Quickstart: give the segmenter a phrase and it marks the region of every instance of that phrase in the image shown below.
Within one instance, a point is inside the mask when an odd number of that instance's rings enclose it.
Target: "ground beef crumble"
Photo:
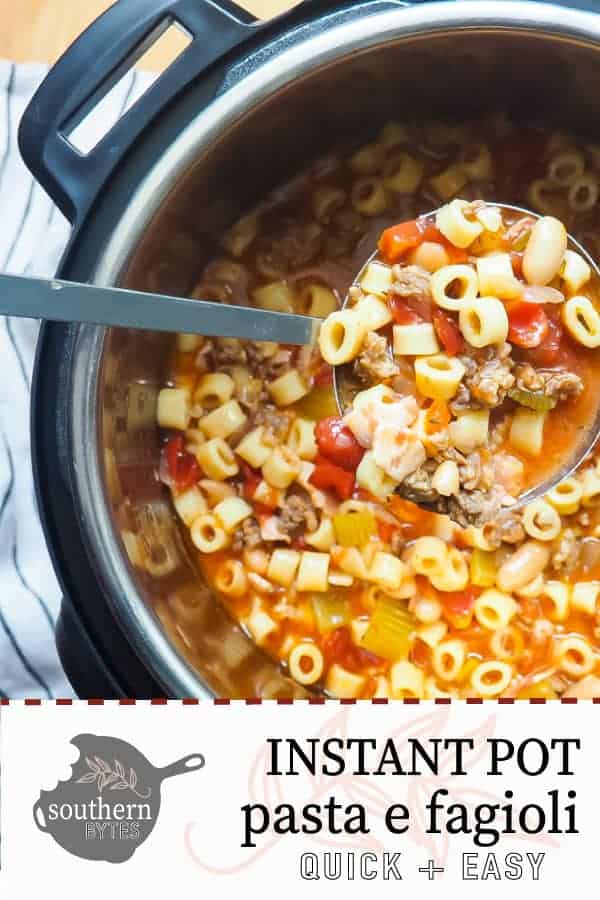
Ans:
[[[504,400],[509,390],[514,386],[515,378],[512,372],[514,362],[511,356],[511,345],[505,342],[501,347],[487,347],[471,356],[467,355],[460,357],[466,371],[458,392],[455,398],[449,405],[451,412],[455,414],[466,409],[484,407],[493,408],[499,406]]]
[[[449,514],[459,525],[480,524],[487,522],[503,507],[507,498],[505,490],[500,485],[494,485],[493,465],[484,461],[478,451],[465,455],[453,448],[449,448],[432,458],[427,460],[404,480],[397,490],[404,498],[422,505],[426,504],[433,510],[441,514]],[[458,464],[461,492],[456,496],[446,497],[438,494],[432,486],[432,477],[440,463],[446,460],[453,460]]]
[[[245,519],[237,530],[234,532],[232,542],[232,549],[235,553],[239,553],[245,549],[252,549],[258,547],[262,542],[260,527],[258,521],[252,516]]]
[[[388,349],[388,343],[385,337],[374,332],[368,332],[365,338],[361,352],[355,363],[354,371],[361,380],[372,381],[378,381],[398,375],[400,371],[399,367],[394,361]]]
[[[292,363],[293,351],[276,345],[261,342],[245,341],[233,338],[216,338],[204,342],[196,357],[196,366],[201,371],[219,371],[224,368],[239,365],[248,365],[254,377],[265,381],[273,380],[289,369]]]
[[[419,504],[430,504],[436,508],[440,505],[444,505],[446,498],[440,496],[432,486],[432,477],[439,463],[432,458],[427,460],[413,472],[409,474],[397,488],[397,492],[406,499]]]
[[[393,266],[392,271],[393,279],[390,290],[391,293],[401,297],[430,297],[430,275],[426,270],[419,266],[413,265],[406,266]]]
[[[264,426],[265,432],[264,437],[265,442],[275,445],[284,441],[290,428],[293,414],[279,409],[272,404],[267,404],[257,409],[253,418],[252,427]]]
[[[516,380],[516,387],[523,390],[538,392],[559,402],[579,395],[583,389],[582,379],[576,373],[554,370],[538,370],[527,363],[520,363],[515,368],[514,373]]]
[[[318,527],[318,520],[317,515],[308,495],[304,492],[299,492],[290,495],[285,498],[278,516],[280,530],[288,535],[292,535],[301,528],[309,532],[315,531]]]
[[[246,363],[248,359],[247,353],[243,342],[234,338],[216,338],[213,343],[214,353],[214,360],[217,368],[226,365],[242,365]]]
[[[498,517],[495,521],[487,524],[485,531],[485,538],[492,549],[498,549],[502,543],[515,544],[519,543],[526,538],[525,531],[518,515],[514,513],[508,513]]]
[[[447,514],[458,524],[464,527],[471,525],[479,526],[488,522],[496,517],[504,505],[507,496],[505,491],[501,487],[494,485],[487,491],[478,490],[466,491],[461,491],[458,495],[447,498]]]

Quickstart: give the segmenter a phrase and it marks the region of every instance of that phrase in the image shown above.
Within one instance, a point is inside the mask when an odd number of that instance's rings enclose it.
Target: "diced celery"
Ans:
[[[377,531],[376,520],[371,510],[366,509],[356,512],[340,513],[333,516],[333,523],[337,544],[347,547],[363,547]]]
[[[382,598],[377,602],[370,621],[369,626],[362,639],[361,646],[365,649],[385,659],[395,661],[407,658],[411,644],[411,636],[416,626],[416,621],[404,603],[390,598]]]
[[[312,597],[312,606],[317,627],[320,632],[324,632],[335,629],[347,624],[351,621],[351,613],[349,601],[340,593],[330,592],[322,594],[314,594]]]
[[[520,405],[538,412],[545,412],[549,411],[555,407],[557,402],[555,398],[547,396],[539,392],[516,388],[509,391],[508,396],[513,400]]]
[[[472,553],[470,564],[470,580],[472,585],[480,587],[491,587],[495,585],[497,569],[494,553],[475,548]]]

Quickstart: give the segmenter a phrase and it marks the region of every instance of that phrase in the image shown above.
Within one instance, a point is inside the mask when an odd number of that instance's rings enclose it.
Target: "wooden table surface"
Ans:
[[[17,61],[53,62],[88,25],[112,4],[112,0],[8,0],[3,6],[0,33],[0,57]],[[237,0],[241,5],[260,18],[268,18],[294,5],[294,0]],[[170,61],[178,46],[178,39],[175,35],[170,42],[167,37],[164,47],[151,51],[144,59],[144,67],[150,70],[161,70]]]

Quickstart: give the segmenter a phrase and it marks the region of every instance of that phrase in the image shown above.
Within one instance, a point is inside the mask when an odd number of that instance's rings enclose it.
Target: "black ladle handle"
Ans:
[[[169,765],[158,770],[163,779],[202,769],[205,764],[205,757],[201,754],[192,754],[180,759]]]

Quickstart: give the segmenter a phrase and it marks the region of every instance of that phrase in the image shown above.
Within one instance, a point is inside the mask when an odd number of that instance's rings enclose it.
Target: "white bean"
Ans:
[[[564,254],[567,248],[567,234],[564,226],[557,218],[546,216],[539,219],[533,227],[523,256],[523,272],[528,283],[538,285],[546,285],[555,277],[561,267]]]
[[[539,542],[533,541],[527,541],[504,562],[497,572],[496,583],[500,590],[508,593],[520,589],[531,581],[544,570],[550,559],[550,549]]]

